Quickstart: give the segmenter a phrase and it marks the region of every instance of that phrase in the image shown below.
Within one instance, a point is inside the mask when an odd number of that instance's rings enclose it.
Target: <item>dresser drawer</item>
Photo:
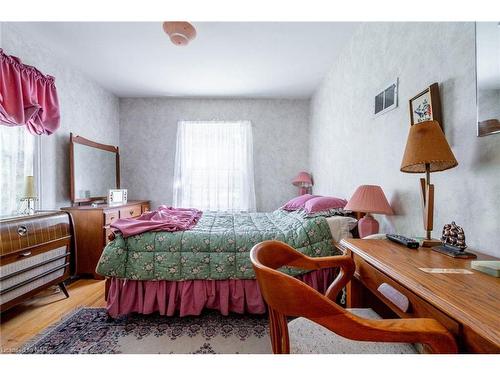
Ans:
[[[356,254],[352,254],[356,266],[355,277],[361,281],[373,294],[381,300],[399,316],[402,318],[433,318],[437,320],[453,334],[458,335],[460,327],[458,322],[452,319],[441,311],[419,297],[389,277],[385,274],[369,264]],[[377,289],[384,283],[395,290],[408,299],[409,306],[407,311],[403,311]]]
[[[0,227],[0,256],[5,256],[28,251],[30,249],[46,244],[52,243],[58,240],[71,237],[69,215],[63,211],[59,213],[37,214],[30,216],[24,216],[7,220],[2,220]]]
[[[109,238],[110,234],[113,233],[113,229],[108,226],[104,228],[104,244],[107,245],[111,240]]]
[[[141,209],[141,205],[133,205],[135,206],[131,206],[125,207],[119,210],[120,214],[120,218],[127,218],[140,216],[142,212]]]
[[[105,225],[109,225],[113,223],[117,220],[119,219],[120,214],[119,210],[115,210],[113,211],[105,211],[104,214],[104,221]]]

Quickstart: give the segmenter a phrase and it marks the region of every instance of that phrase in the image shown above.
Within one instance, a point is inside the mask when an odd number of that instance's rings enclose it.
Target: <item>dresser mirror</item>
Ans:
[[[70,138],[71,199],[73,203],[78,203],[91,202],[97,200],[103,200],[107,198],[109,189],[116,189],[120,188],[119,150],[116,146],[101,144],[71,133]]]
[[[476,67],[477,89],[477,116],[478,136],[484,136],[497,133],[500,133],[500,22],[476,22]]]

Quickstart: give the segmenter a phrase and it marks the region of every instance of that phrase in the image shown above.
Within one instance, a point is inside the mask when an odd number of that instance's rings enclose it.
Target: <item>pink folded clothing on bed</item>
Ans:
[[[137,218],[132,218],[120,219],[111,224],[111,227],[120,231],[124,238],[149,231],[167,231],[171,232],[188,230],[195,226],[202,215],[202,211],[195,209],[174,208],[161,205],[158,209],[150,212],[146,212]]]

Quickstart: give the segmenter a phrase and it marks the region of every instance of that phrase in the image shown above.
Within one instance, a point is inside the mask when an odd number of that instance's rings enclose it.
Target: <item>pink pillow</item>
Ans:
[[[304,206],[305,211],[309,214],[315,213],[332,209],[344,208],[348,202],[344,199],[333,197],[324,197],[320,196],[308,200]]]
[[[304,208],[304,204],[308,201],[319,196],[316,195],[306,194],[299,196],[292,199],[285,204],[282,208],[283,210],[292,211]]]

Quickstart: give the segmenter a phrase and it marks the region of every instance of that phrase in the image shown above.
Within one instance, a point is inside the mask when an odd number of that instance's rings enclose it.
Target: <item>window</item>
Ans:
[[[174,181],[174,192],[173,203],[174,207],[193,208],[211,211],[255,211],[255,201],[253,160],[252,127],[249,121],[182,121],[178,123]]]
[[[21,212],[26,207],[22,207],[20,201],[24,192],[26,176],[35,176],[35,185],[38,185],[36,175],[38,168],[36,168],[37,154],[39,148],[37,138],[26,130],[26,126],[0,126],[0,215],[9,215]]]

